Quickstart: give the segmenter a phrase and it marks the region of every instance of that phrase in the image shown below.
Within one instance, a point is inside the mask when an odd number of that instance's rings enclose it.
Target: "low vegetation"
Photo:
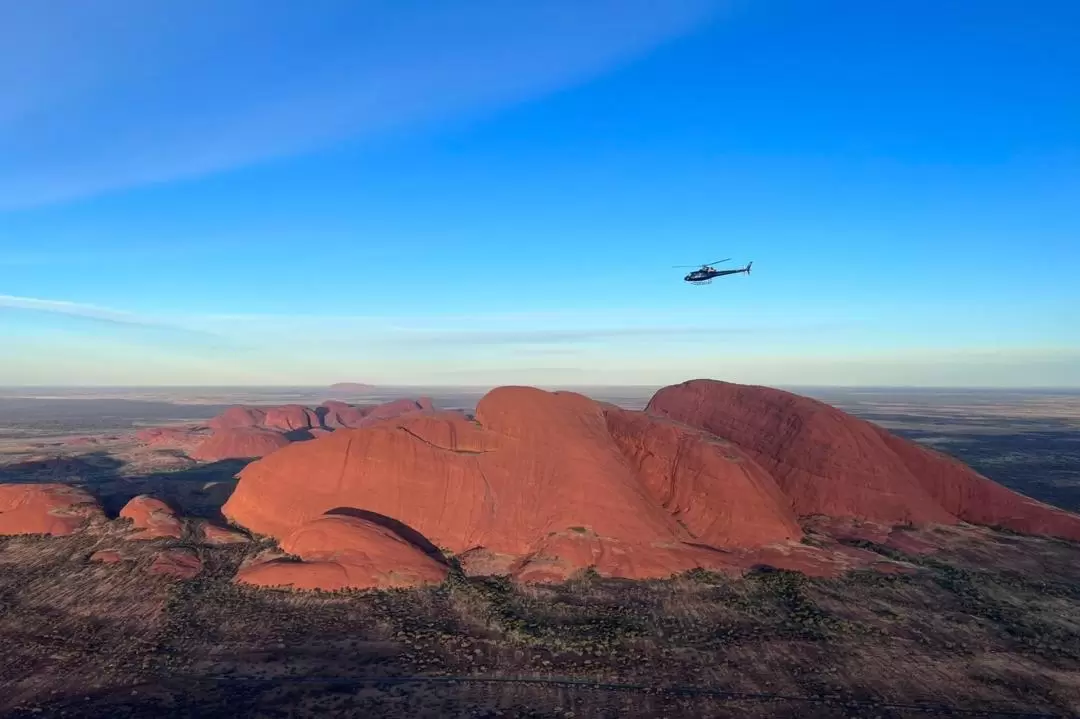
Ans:
[[[240,561],[270,547],[266,540],[243,546],[207,547],[173,539],[123,544],[130,561],[108,566],[88,561],[90,553],[122,541],[111,535],[0,538],[0,683],[8,688],[0,700],[13,716],[238,716],[307,716],[350,711],[366,716],[876,716],[891,717],[993,710],[1066,715],[1080,710],[1080,587],[1075,570],[1080,548],[1070,543],[984,532],[934,557],[897,557],[919,564],[919,573],[899,576],[860,571],[832,581],[763,568],[739,580],[700,570],[666,580],[638,582],[604,579],[589,571],[562,585],[520,587],[500,577],[465,577],[457,566],[443,585],[412,591],[308,593],[251,589],[231,582]],[[197,550],[205,570],[192,581],[170,581],[144,571],[154,550],[180,544]],[[895,557],[897,552],[862,541],[862,546]]]

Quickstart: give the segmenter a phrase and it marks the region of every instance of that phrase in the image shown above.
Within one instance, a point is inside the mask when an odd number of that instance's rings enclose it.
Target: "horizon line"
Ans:
[[[818,384],[780,383],[770,384],[735,382],[710,378],[694,378],[678,382],[660,383],[619,383],[615,384],[593,383],[534,383],[453,384],[431,383],[393,383],[369,385],[369,390],[360,391],[336,390],[341,393],[361,394],[388,389],[490,389],[499,387],[572,388],[660,388],[672,386],[699,379],[749,386],[761,386],[779,388],[877,390],[918,390],[923,389],[985,391],[1036,390],[1057,390],[1080,391],[1080,385],[950,385],[928,384]],[[321,384],[208,384],[84,385],[64,384],[0,385],[0,391],[10,390],[59,389],[71,390],[84,389],[90,390],[205,389],[277,389],[330,390],[333,385]]]

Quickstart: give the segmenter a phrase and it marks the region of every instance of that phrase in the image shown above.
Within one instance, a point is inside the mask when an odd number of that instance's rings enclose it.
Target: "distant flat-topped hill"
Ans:
[[[328,389],[332,392],[339,393],[358,393],[369,392],[378,388],[374,385],[355,382],[342,382],[330,385]]]

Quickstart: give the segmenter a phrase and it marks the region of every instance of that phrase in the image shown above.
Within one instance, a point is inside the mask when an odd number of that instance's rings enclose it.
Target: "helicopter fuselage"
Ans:
[[[684,281],[692,283],[707,282],[717,277],[734,274],[743,273],[749,273],[749,267],[733,270],[717,270],[710,267],[706,267],[692,272],[686,275]]]

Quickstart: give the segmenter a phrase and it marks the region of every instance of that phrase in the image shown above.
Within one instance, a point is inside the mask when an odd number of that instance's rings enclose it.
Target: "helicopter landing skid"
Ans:
[[[709,285],[712,283],[713,279],[709,279],[705,280],[692,281],[690,284],[698,286]]]

